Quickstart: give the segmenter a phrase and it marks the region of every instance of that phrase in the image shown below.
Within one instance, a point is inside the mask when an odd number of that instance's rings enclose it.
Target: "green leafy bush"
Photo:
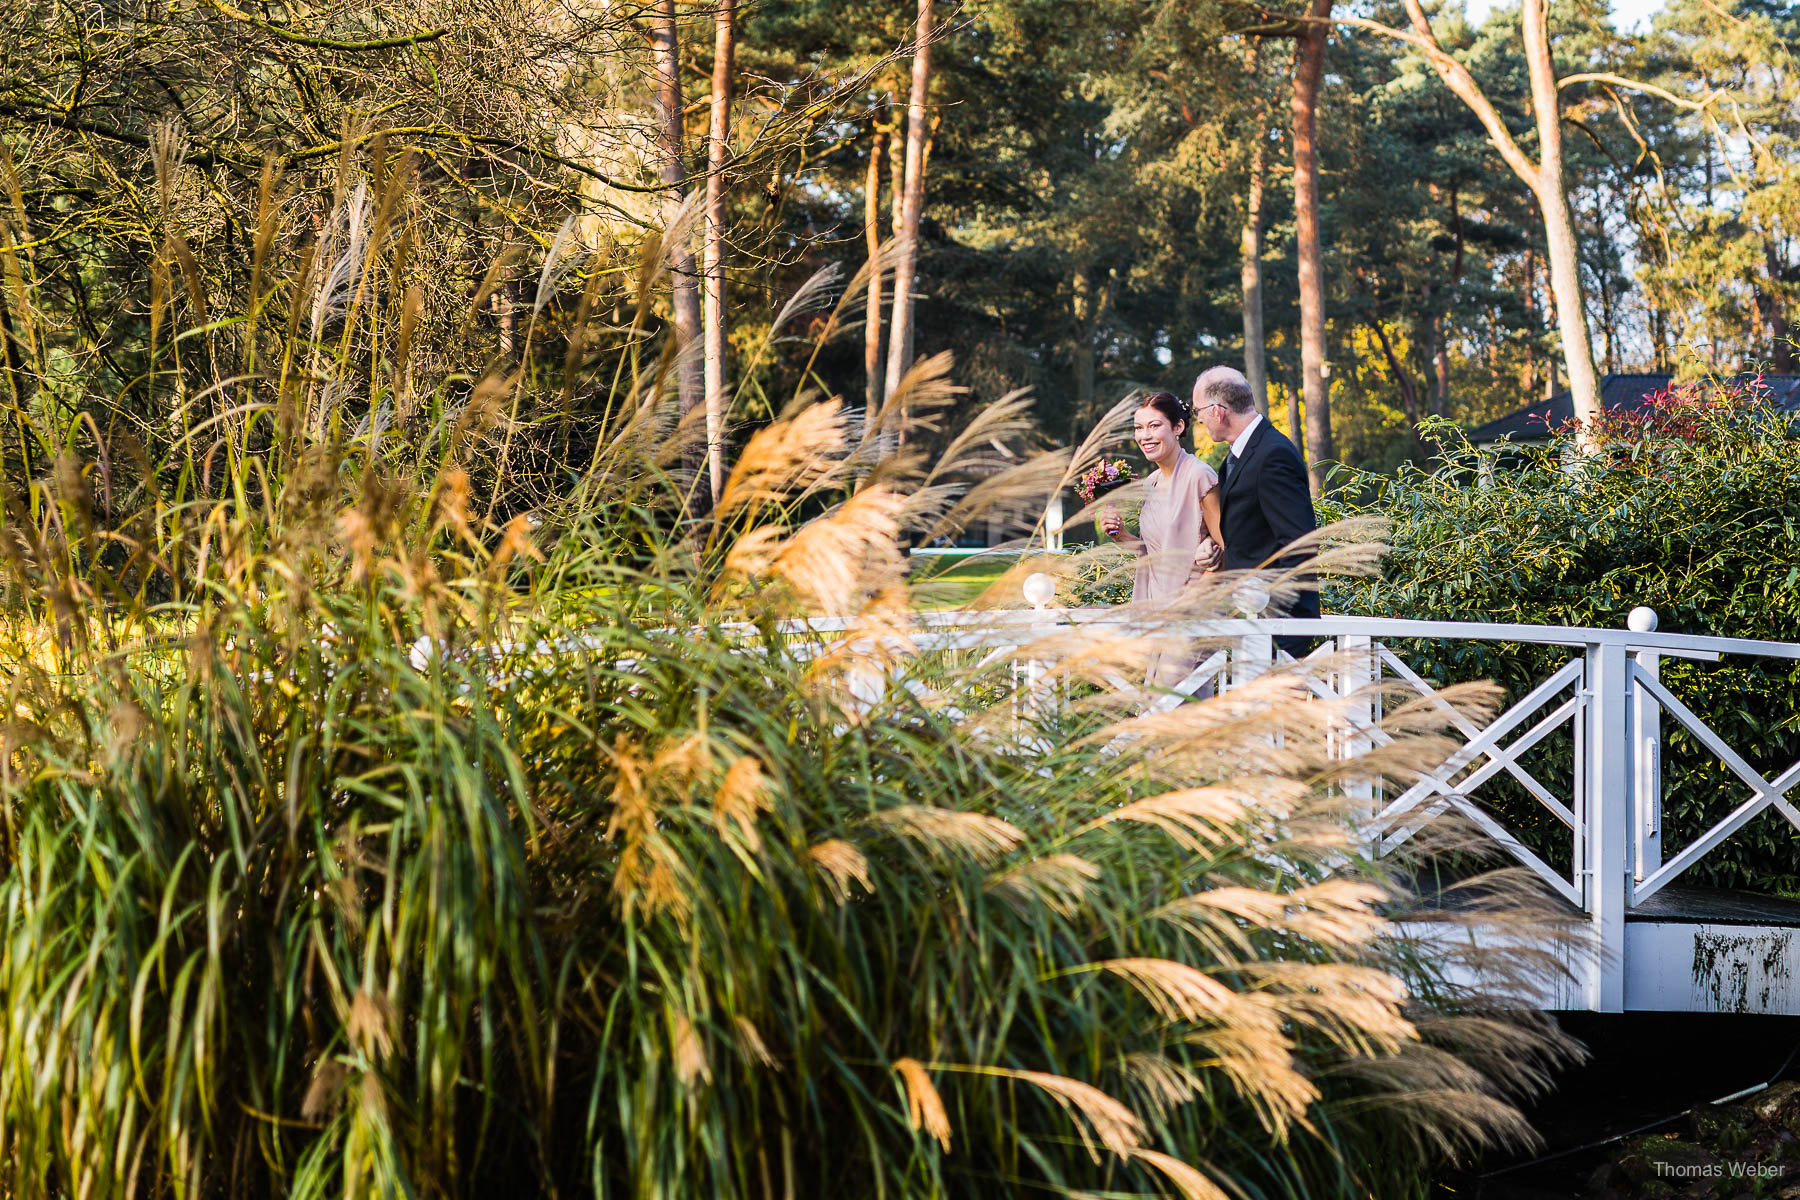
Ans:
[[[1332,509],[1327,515],[1376,514],[1391,521],[1393,548],[1380,577],[1335,585],[1327,604],[1336,611],[1395,617],[1623,628],[1631,608],[1646,604],[1658,612],[1662,631],[1789,641],[1800,640],[1800,436],[1792,419],[1769,409],[1755,383],[1708,383],[1658,396],[1641,414],[1613,414],[1592,434],[1593,454],[1582,454],[1575,429],[1558,430],[1546,446],[1480,449],[1452,440],[1446,463],[1429,472],[1407,466],[1396,477],[1358,476],[1348,491],[1368,499]],[[1666,658],[1662,680],[1770,779],[1800,758],[1800,670],[1785,660],[1736,657],[1710,664]],[[1749,795],[1740,781],[1671,718],[1664,718],[1664,857],[1671,855]],[[1774,814],[1761,817],[1688,872],[1687,881],[1780,892],[1800,891],[1800,845],[1791,826]],[[1553,668],[1557,652],[1451,643],[1407,648],[1442,679],[1493,678],[1515,696]],[[1530,798],[1490,784],[1481,794],[1552,861],[1568,861],[1567,831]],[[1573,748],[1566,737],[1535,752],[1549,775],[1568,772]]]

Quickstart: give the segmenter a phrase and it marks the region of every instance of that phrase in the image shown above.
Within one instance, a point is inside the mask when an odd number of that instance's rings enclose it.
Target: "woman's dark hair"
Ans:
[[[1190,405],[1174,394],[1166,391],[1149,393],[1140,401],[1138,408],[1153,408],[1166,418],[1172,428],[1179,424],[1185,425],[1184,433],[1191,430],[1192,418]]]

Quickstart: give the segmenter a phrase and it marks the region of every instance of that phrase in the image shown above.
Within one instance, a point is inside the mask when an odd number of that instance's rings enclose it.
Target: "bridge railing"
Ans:
[[[1155,623],[1156,635],[1208,646],[1204,659],[1167,692],[1146,693],[1147,706],[1173,707],[1189,696],[1242,686],[1270,670],[1295,663],[1281,640],[1302,639],[1316,648],[1303,653],[1305,684],[1339,711],[1333,739],[1344,756],[1360,755],[1388,738],[1381,726],[1382,696],[1398,686],[1440,706],[1464,743],[1437,768],[1397,795],[1356,792],[1371,846],[1389,854],[1435,821],[1453,813],[1476,825],[1591,922],[1597,968],[1584,973],[1587,1006],[1604,1012],[1622,1009],[1625,917],[1769,808],[1800,829],[1800,808],[1787,797],[1800,785],[1800,762],[1770,780],[1663,683],[1659,664],[1667,657],[1717,662],[1723,655],[1800,660],[1800,644],[1655,632],[1655,614],[1640,608],[1626,630],[1334,616],[1316,620],[1256,619]],[[1085,629],[1097,634],[1140,631],[1129,609],[1050,609],[1042,586],[1034,611],[923,614],[911,642],[921,651],[971,651],[1015,657],[1018,683],[1034,682],[1031,643]],[[1438,696],[1439,685],[1395,647],[1420,641],[1543,647],[1553,665],[1484,725]],[[1748,797],[1677,853],[1663,855],[1662,730],[1675,722],[1720,760],[1748,790]],[[1569,867],[1555,866],[1471,794],[1504,776],[1566,828]],[[1559,732],[1574,749],[1567,777],[1539,778],[1526,754]],[[803,626],[815,634],[851,630],[846,622],[812,621]],[[1118,688],[1141,687],[1141,681],[1117,679]]]
[[[1443,763],[1391,797],[1368,784],[1350,784],[1352,804],[1376,853],[1391,853],[1437,820],[1454,814],[1477,826],[1588,919],[1591,951],[1574,972],[1580,980],[1576,1006],[1601,1011],[1624,1010],[1626,917],[1768,809],[1800,829],[1800,806],[1788,798],[1800,785],[1800,762],[1767,778],[1662,682],[1660,664],[1669,658],[1715,662],[1726,656],[1800,661],[1800,643],[1659,633],[1649,609],[1634,610],[1628,629],[1327,616],[1321,619],[1145,620],[1127,608],[1061,609],[1050,607],[1053,581],[1039,575],[1024,584],[1032,610],[920,612],[903,634],[836,617],[789,622],[783,629],[800,655],[869,638],[871,651],[891,637],[898,653],[852,654],[851,694],[872,704],[894,685],[927,691],[932,660],[948,655],[990,665],[1010,664],[1016,705],[1056,704],[1033,646],[1086,633],[1148,635],[1205,646],[1204,658],[1170,689],[1145,690],[1142,679],[1108,678],[1108,687],[1142,691],[1146,708],[1173,708],[1188,697],[1237,688],[1296,661],[1282,644],[1306,643],[1298,678],[1333,709],[1333,746],[1348,759],[1384,744],[1383,698],[1398,688],[1438,705],[1464,742]],[[1538,647],[1549,665],[1483,725],[1438,695],[1441,684],[1404,651],[1415,643],[1487,645],[1496,649]],[[1683,729],[1744,785],[1749,795],[1679,851],[1665,856],[1661,765],[1664,727],[1672,722]],[[1503,778],[1547,812],[1567,838],[1567,868],[1552,863],[1472,793]],[[578,634],[526,646],[488,647],[488,653],[555,657],[584,651],[584,640]],[[1559,772],[1548,778],[1525,757],[1555,735],[1573,752],[1547,755]],[[422,638],[413,655],[421,669],[435,650]],[[940,709],[957,716],[953,699]]]

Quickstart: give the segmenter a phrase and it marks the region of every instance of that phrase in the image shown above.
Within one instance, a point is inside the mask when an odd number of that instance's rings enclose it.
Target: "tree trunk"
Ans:
[[[899,242],[894,280],[893,317],[890,330],[885,395],[892,399],[914,358],[914,301],[918,251],[918,235],[924,195],[924,161],[930,77],[930,46],[933,30],[934,0],[918,0],[915,50],[908,104],[907,137],[901,223],[894,233]]]
[[[1615,311],[1612,292],[1606,273],[1602,271],[1599,275],[1604,353],[1604,371],[1610,375],[1618,370],[1616,347],[1617,343]]]
[[[1434,372],[1431,405],[1433,414],[1441,418],[1447,415],[1449,405],[1450,367],[1446,331],[1444,326],[1443,307],[1434,306],[1431,318],[1431,336],[1434,349],[1433,364]],[[1461,279],[1465,263],[1466,235],[1460,209],[1458,188],[1451,186],[1448,192],[1454,242],[1454,252],[1450,278],[1452,291],[1451,302],[1455,300],[1454,292]]]
[[[1439,392],[1440,382],[1437,373],[1440,362],[1447,366],[1447,356],[1441,344],[1443,324],[1437,289],[1428,286],[1422,292],[1422,305],[1427,316],[1417,323],[1422,337],[1422,354],[1426,369],[1425,379],[1431,411],[1442,416],[1443,409]]]
[[[513,284],[508,280],[502,280],[494,288],[490,303],[498,321],[498,346],[500,357],[508,362],[512,360],[515,348],[515,335],[516,305],[513,293]]]
[[[1591,214],[1597,251],[1595,275],[1599,290],[1600,318],[1600,332],[1603,348],[1602,357],[1598,364],[1609,375],[1618,371],[1617,343],[1618,339],[1615,291],[1612,285],[1613,276],[1609,264],[1618,260],[1619,256],[1614,247],[1606,226],[1604,209],[1597,190]]]
[[[1553,398],[1559,390],[1559,380],[1555,354],[1546,355],[1544,381],[1543,398],[1547,400]],[[1558,322],[1557,310],[1558,306],[1553,286],[1546,297],[1546,335]],[[1549,272],[1548,261],[1546,261],[1546,277]]]
[[[907,137],[906,122],[898,119],[889,141],[889,179],[891,212],[889,219],[892,236],[897,236],[903,224],[906,149]]]
[[[1498,389],[1502,382],[1499,353],[1501,340],[1501,332],[1497,307],[1490,304],[1488,311],[1489,322],[1486,352],[1491,386]]]
[[[1075,332],[1072,359],[1075,395],[1075,408],[1079,422],[1089,422],[1097,415],[1095,400],[1096,393],[1097,359],[1096,345],[1099,327],[1110,297],[1111,280],[1097,281],[1094,267],[1085,266],[1077,270],[1072,283],[1072,312]]]
[[[1589,426],[1600,417],[1600,396],[1582,289],[1573,220],[1564,175],[1560,105],[1545,0],[1522,0],[1521,18],[1526,64],[1541,157],[1533,163],[1467,68],[1438,43],[1421,0],[1402,0],[1412,30],[1404,34],[1375,22],[1352,18],[1352,23],[1400,37],[1421,48],[1437,74],[1480,120],[1493,146],[1534,195],[1544,222],[1551,288],[1577,419]],[[1330,0],[1313,0],[1314,6],[1329,5]]]
[[[1424,458],[1424,447],[1418,433],[1418,426],[1421,416],[1418,391],[1413,381],[1396,354],[1385,329],[1385,323],[1378,319],[1371,323],[1388,365],[1390,375],[1397,385],[1416,453],[1419,457]]]
[[[1434,370],[1431,406],[1433,415],[1443,417],[1447,415],[1449,404],[1450,376],[1450,363],[1441,314],[1434,311],[1431,322],[1432,336],[1435,348],[1433,363]]]
[[[1601,400],[1585,306],[1573,219],[1564,178],[1560,105],[1549,35],[1545,0],[1523,0],[1522,13],[1525,49],[1540,147],[1540,170],[1535,190],[1544,220],[1551,284],[1576,419],[1586,430],[1595,427],[1601,415]]]
[[[1787,316],[1787,304],[1783,289],[1786,282],[1783,278],[1784,267],[1774,239],[1764,235],[1765,264],[1768,280],[1766,287],[1759,292],[1757,298],[1770,341],[1770,359],[1777,372],[1788,373],[1793,371],[1796,360],[1794,334]]]
[[[1303,419],[1304,407],[1301,395],[1297,388],[1289,388],[1288,392],[1289,408],[1289,438],[1304,459],[1306,451],[1305,425]]]
[[[673,322],[681,356],[676,367],[681,411],[684,416],[704,403],[705,384],[701,360],[690,351],[702,339],[700,304],[693,256],[684,237],[676,236],[674,228],[684,203],[680,187],[685,175],[683,156],[684,131],[679,55],[674,0],[656,0],[652,15],[652,54],[657,80],[657,115],[660,154],[659,177],[666,187],[662,206],[671,274]]]
[[[1524,302],[1525,324],[1529,333],[1525,349],[1525,374],[1524,389],[1528,395],[1538,385],[1537,354],[1540,331],[1537,315],[1537,268],[1535,250],[1527,246],[1524,263],[1525,277]]]
[[[1240,235],[1241,281],[1244,336],[1244,372],[1255,399],[1258,412],[1267,417],[1269,410],[1264,323],[1262,269],[1265,188],[1268,156],[1267,116],[1260,99],[1255,106],[1252,132],[1254,140],[1244,222]],[[1250,63],[1251,85],[1258,88],[1259,43],[1253,42]]]
[[[884,395],[882,330],[883,281],[879,261],[881,238],[881,166],[888,149],[887,130],[877,129],[870,152],[865,185],[865,236],[868,258],[867,308],[864,332],[864,351],[866,382],[866,411],[872,416],[879,411]]]
[[[1309,16],[1314,20],[1297,39],[1292,104],[1295,213],[1301,329],[1302,375],[1310,485],[1315,498],[1324,490],[1324,463],[1333,457],[1326,366],[1327,355],[1317,169],[1316,119],[1328,32],[1323,22],[1330,18],[1332,0],[1310,0]]]
[[[736,36],[736,0],[717,0],[711,116],[708,149],[707,199],[703,257],[704,284],[703,313],[705,351],[704,369],[707,452],[711,498],[716,503],[723,489],[728,351],[724,251],[726,220],[726,170],[730,155],[730,124]]]

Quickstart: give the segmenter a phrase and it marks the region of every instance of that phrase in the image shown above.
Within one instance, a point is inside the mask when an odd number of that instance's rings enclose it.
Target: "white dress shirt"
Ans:
[[[1241,458],[1251,436],[1263,420],[1262,413],[1254,413],[1250,421],[1245,427],[1231,442],[1229,452],[1232,458]]]

